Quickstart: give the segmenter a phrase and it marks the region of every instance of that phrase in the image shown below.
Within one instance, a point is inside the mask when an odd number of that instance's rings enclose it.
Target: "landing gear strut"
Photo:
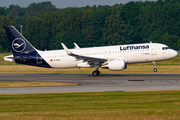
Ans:
[[[94,68],[94,71],[92,73],[93,76],[97,76],[100,75],[100,71],[98,70],[99,66],[96,65]]]
[[[155,62],[153,62],[153,67],[154,67],[153,71],[156,72],[157,72],[157,68],[155,68],[156,64],[155,66]]]

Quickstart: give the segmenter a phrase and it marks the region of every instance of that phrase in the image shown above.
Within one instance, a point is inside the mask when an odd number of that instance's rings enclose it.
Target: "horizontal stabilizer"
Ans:
[[[4,58],[8,59],[19,60],[24,60],[28,58],[16,57],[10,57],[6,56],[6,57],[3,58],[6,59]]]

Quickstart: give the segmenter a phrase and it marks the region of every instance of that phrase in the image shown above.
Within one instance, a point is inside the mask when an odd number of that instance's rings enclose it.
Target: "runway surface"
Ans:
[[[111,75],[107,74],[94,77],[90,75],[85,74],[71,75],[56,75],[58,74],[51,75],[47,74],[33,75],[17,74],[19,75],[7,74],[0,74],[0,81],[51,81],[58,82],[73,83],[77,83],[80,85],[74,86],[68,86],[48,87],[32,87],[12,88],[0,88],[0,94],[7,94],[20,93],[54,93],[75,92],[95,92],[122,91],[137,91],[156,90],[180,90],[180,74],[159,74],[142,74],[144,75],[138,74],[119,74]]]

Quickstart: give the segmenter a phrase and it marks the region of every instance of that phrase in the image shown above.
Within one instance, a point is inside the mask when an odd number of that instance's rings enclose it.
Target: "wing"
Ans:
[[[75,57],[77,60],[83,60],[83,62],[88,62],[88,64],[92,66],[92,67],[96,65],[98,65],[100,67],[101,66],[109,60],[105,58],[92,57],[88,56],[84,56],[72,53],[62,42],[61,44],[62,46],[68,55]]]

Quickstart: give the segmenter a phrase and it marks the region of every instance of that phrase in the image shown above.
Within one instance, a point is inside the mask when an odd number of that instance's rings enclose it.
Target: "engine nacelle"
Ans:
[[[110,70],[119,71],[119,70],[123,70],[127,68],[127,66],[125,62],[125,60],[120,59],[118,60],[109,61],[109,64],[108,65]]]
[[[91,66],[86,62],[84,63],[79,63],[78,62],[77,67],[87,68],[91,68]]]

